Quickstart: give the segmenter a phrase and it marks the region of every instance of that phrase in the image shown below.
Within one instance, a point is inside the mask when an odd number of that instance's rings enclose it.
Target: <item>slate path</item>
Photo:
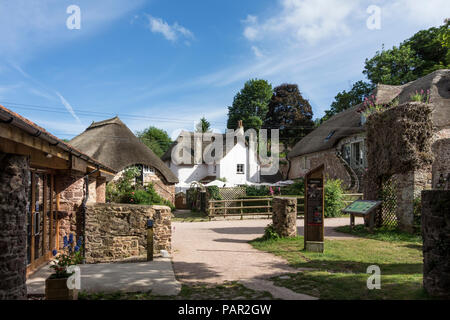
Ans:
[[[288,289],[275,286],[267,279],[282,274],[298,272],[300,270],[288,266],[287,261],[280,257],[254,249],[248,242],[262,235],[266,225],[272,222],[268,219],[252,220],[213,221],[207,222],[173,222],[173,263],[176,276],[179,281],[187,283],[222,283],[226,281],[239,281],[251,289],[268,291],[276,298],[293,300],[314,299],[314,297],[296,293]],[[325,236],[331,239],[350,239],[354,237],[334,231],[334,227],[349,224],[349,218],[331,218],[325,220]],[[303,219],[297,221],[299,235],[303,235]],[[356,219],[355,223],[362,223],[363,220]]]

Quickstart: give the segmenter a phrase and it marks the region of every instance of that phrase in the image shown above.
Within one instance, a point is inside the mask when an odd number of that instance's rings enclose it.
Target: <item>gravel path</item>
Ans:
[[[179,281],[189,283],[221,283],[225,281],[239,281],[251,289],[269,291],[276,298],[296,300],[305,299],[313,299],[313,297],[296,293],[288,289],[274,286],[272,282],[266,279],[282,274],[298,272],[300,270],[289,267],[286,261],[280,257],[254,249],[248,242],[262,235],[266,225],[272,222],[268,219],[262,220],[246,220],[195,222],[186,223],[180,222],[173,222],[173,261],[175,273]],[[325,236],[334,239],[348,239],[354,237],[333,231],[334,226],[349,225],[349,218],[333,218],[325,220]],[[297,221],[299,235],[303,235],[303,219]],[[357,219],[356,224],[363,222]]]

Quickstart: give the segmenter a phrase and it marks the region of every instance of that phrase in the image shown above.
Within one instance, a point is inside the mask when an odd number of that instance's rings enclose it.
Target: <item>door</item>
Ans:
[[[54,176],[49,172],[41,170],[31,170],[30,174],[29,202],[27,209],[27,274],[28,274],[52,258],[52,250],[56,248],[56,235],[58,234],[54,206]]]

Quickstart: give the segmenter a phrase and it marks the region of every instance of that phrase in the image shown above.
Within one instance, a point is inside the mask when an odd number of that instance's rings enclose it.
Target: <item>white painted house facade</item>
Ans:
[[[245,132],[241,126],[236,133],[234,143],[226,149],[226,134],[215,134],[213,139],[223,139],[223,148],[222,156],[214,157],[214,161],[205,161],[205,153],[214,148],[213,142],[201,137],[197,141],[193,138],[187,138],[192,143],[186,148],[179,148],[190,155],[182,161],[173,159],[177,146],[187,137],[193,137],[195,133],[189,132],[182,132],[170,149],[161,158],[178,179],[179,183],[176,185],[177,191],[184,191],[193,182],[207,183],[219,179],[226,182],[226,186],[230,186],[260,183],[261,175],[257,152],[251,149],[243,137]],[[198,158],[195,154],[203,155]],[[240,134],[242,138],[238,138]],[[220,144],[219,148],[222,148]]]

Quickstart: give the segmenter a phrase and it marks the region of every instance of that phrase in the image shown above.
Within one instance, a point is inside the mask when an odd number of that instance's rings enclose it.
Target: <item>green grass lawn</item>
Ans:
[[[254,247],[260,250],[269,252],[285,258],[291,266],[298,268],[309,268],[310,270],[299,270],[299,273],[274,278],[275,284],[289,288],[294,291],[311,295],[324,299],[423,299],[427,297],[422,287],[422,244],[419,237],[408,236],[390,231],[382,230],[380,234],[367,235],[373,239],[365,238],[346,240],[325,240],[325,250],[323,254],[304,251],[303,237],[268,240],[257,239],[251,242]],[[378,265],[381,270],[381,290],[367,290],[367,280],[370,275],[366,273],[367,267],[371,265]],[[365,233],[361,229],[360,234]]]
[[[111,293],[87,293],[83,292],[79,294],[79,300],[234,300],[268,300],[273,299],[272,295],[267,292],[261,292],[252,290],[236,282],[226,282],[219,285],[207,285],[203,284],[193,285],[189,285],[183,284],[180,293],[176,296],[160,296],[154,295],[150,292],[126,293],[119,292]]]
[[[209,220],[208,216],[204,213],[200,212],[188,211],[190,212],[182,211],[175,211],[173,212],[174,216],[171,221],[182,222],[200,222],[209,221]]]

